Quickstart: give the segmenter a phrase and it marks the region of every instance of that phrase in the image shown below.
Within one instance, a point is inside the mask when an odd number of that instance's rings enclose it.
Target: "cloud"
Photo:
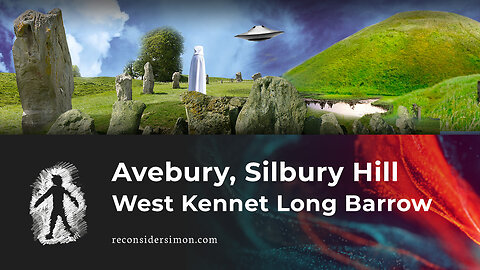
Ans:
[[[72,57],[72,62],[79,66],[83,76],[96,76],[102,74],[102,62],[108,55],[112,39],[121,36],[125,23],[129,18],[128,14],[122,11],[116,0],[52,0],[36,1],[32,0],[6,1],[1,1],[0,6],[9,11],[8,14],[18,16],[26,10],[30,9],[47,12],[54,8],[60,8],[62,11],[67,40]],[[11,17],[7,19],[4,17],[0,21],[7,29],[11,29],[15,18]]]
[[[0,53],[0,72],[8,72],[8,71],[3,59],[3,55],[4,54]]]

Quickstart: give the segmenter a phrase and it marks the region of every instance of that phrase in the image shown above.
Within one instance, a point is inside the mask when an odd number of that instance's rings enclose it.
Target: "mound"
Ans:
[[[334,45],[284,74],[285,78],[292,82],[299,90],[326,93],[347,94],[358,93],[359,90],[365,94],[399,95],[417,89],[428,87],[449,78],[465,75],[480,73],[480,23],[471,19],[453,13],[426,11],[414,11],[397,14],[384,21],[364,29]]]

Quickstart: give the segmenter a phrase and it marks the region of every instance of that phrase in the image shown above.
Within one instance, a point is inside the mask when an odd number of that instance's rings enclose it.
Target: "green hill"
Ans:
[[[333,94],[356,95],[362,94],[377,95],[398,95],[418,89],[429,87],[448,78],[480,73],[480,23],[471,19],[453,13],[426,11],[414,11],[397,14],[384,21],[366,28],[339,42],[284,74],[285,78],[289,80],[301,91]]]
[[[401,105],[410,108],[414,103],[422,107],[422,117],[440,118],[441,128],[442,131],[480,131],[480,105],[477,99],[477,82],[480,81],[480,74],[475,75],[465,76],[449,79],[437,84],[429,88],[417,90],[396,98],[393,102],[393,107],[396,108]]]

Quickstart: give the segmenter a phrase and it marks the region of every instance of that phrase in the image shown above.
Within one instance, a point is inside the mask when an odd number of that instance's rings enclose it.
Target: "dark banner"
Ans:
[[[243,136],[149,137],[127,136],[109,137],[26,136],[22,137],[3,137],[2,174],[2,198],[5,214],[1,220],[5,237],[2,245],[9,250],[6,259],[18,266],[31,265],[74,267],[85,265],[96,267],[102,265],[126,267],[153,266],[175,268],[270,268],[309,269],[313,268],[454,269],[478,267],[478,251],[480,214],[478,210],[480,186],[477,180],[480,170],[480,138],[476,136]]]

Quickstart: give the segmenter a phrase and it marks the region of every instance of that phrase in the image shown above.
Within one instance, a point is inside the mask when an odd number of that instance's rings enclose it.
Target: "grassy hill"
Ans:
[[[414,91],[394,99],[392,104],[394,108],[398,108],[398,106],[402,105],[410,109],[414,103],[422,107],[422,117],[440,118],[441,131],[480,131],[480,106],[477,100],[477,82],[480,81],[480,75],[478,75],[462,76],[446,80],[431,87]]]
[[[133,99],[143,101],[147,106],[141,119],[141,127],[150,126],[154,128],[158,127],[162,129],[165,133],[169,133],[173,128],[178,117],[186,117],[184,105],[180,100],[180,95],[187,90],[188,84],[184,82],[180,84],[181,89],[172,89],[171,83],[160,83],[156,82],[154,89],[155,94],[151,95],[146,95],[142,94],[142,80],[133,80],[132,87],[133,95]],[[72,108],[81,110],[91,116],[95,121],[96,130],[101,134],[106,133],[109,123],[113,104],[116,100],[115,82],[115,78],[111,77],[98,77],[96,78],[74,78],[75,89],[72,101]],[[22,134],[21,126],[22,110],[15,79],[15,74],[5,73],[0,73],[0,134]],[[207,85],[207,94],[214,96],[248,96],[254,81],[245,81],[241,83],[230,83],[230,79],[223,79],[224,83],[220,83],[221,78],[210,78],[210,84]]]
[[[384,21],[366,28],[343,40],[287,72],[283,76],[290,81],[302,92],[312,92],[329,94],[361,96],[366,95],[400,95],[418,89],[429,87],[446,79],[454,77],[480,73],[480,23],[471,19],[456,14],[444,12],[420,11],[398,13]]]

